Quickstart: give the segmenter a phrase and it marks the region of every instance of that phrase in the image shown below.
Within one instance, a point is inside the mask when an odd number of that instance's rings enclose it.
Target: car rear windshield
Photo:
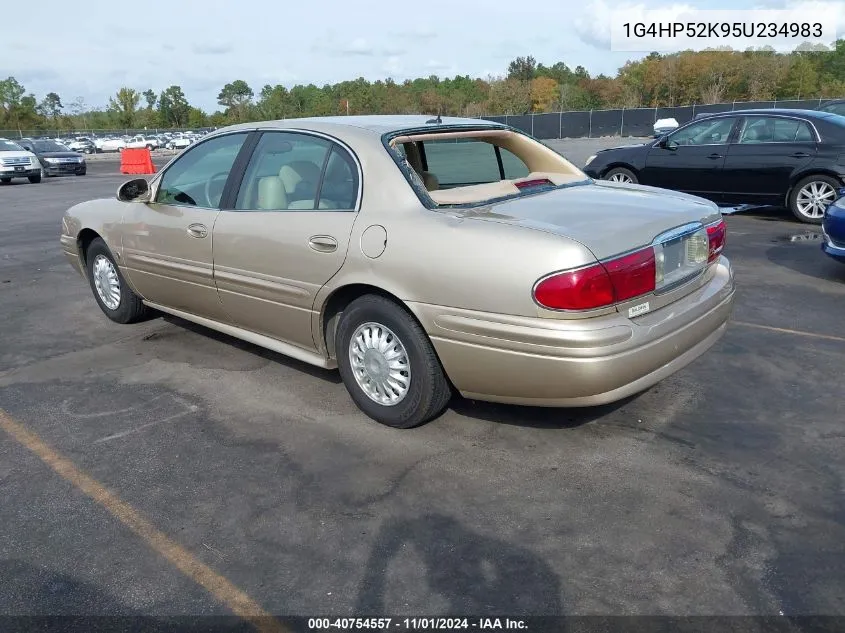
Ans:
[[[16,144],[10,141],[0,140],[0,151],[23,151],[23,148]]]
[[[587,181],[587,176],[562,156],[531,137],[507,128],[451,129],[422,132],[415,130],[405,134],[398,134],[389,140],[390,147],[404,167],[407,176],[418,193],[425,191],[422,200],[427,199],[439,207],[448,207],[479,204],[495,200],[536,193],[567,184]]]

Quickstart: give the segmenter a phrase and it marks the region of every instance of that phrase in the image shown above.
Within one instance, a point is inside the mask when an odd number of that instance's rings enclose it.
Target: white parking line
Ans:
[[[821,334],[800,330],[770,326],[740,321],[731,321],[732,324],[775,332],[795,335],[841,342],[845,342],[845,337],[843,337],[832,335]]]

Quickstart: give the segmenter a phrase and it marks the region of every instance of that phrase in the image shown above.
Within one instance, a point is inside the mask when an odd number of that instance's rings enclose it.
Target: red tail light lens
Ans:
[[[573,271],[563,272],[547,277],[536,285],[534,291],[535,300],[542,306],[550,309],[563,310],[586,310],[599,308],[630,299],[655,290],[656,269],[654,250],[650,247],[619,258]]]
[[[720,256],[724,248],[726,241],[726,222],[722,219],[715,223],[707,226],[707,231],[709,243],[709,251],[708,264],[716,261]]]
[[[656,265],[654,249],[650,247],[610,261],[604,264],[610,276],[615,293],[615,302],[624,301],[654,291],[656,287]]]
[[[534,291],[535,300],[541,305],[549,309],[566,310],[586,310],[612,304],[614,300],[614,290],[610,277],[602,264],[598,263],[589,267],[573,271],[560,273],[546,278],[536,285]]]

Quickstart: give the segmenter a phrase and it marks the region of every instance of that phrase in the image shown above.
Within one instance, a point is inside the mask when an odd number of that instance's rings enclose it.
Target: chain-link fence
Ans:
[[[710,114],[737,110],[778,108],[815,110],[829,99],[812,99],[756,102],[739,102],[671,107],[597,110],[482,117],[484,119],[503,123],[526,132],[539,139],[585,138],[614,136],[635,137],[652,137],[654,123],[660,119],[674,118],[680,126],[692,120],[697,114]]]
[[[675,118],[680,126],[690,121],[698,114],[722,112],[745,109],[776,108],[815,110],[829,99],[809,99],[805,100],[794,100],[726,103],[670,107],[597,110],[480,117],[486,120],[501,122],[526,132],[539,139],[584,138],[609,136],[646,137],[653,135],[653,125],[658,119]],[[163,132],[208,132],[211,128],[196,130],[182,129],[132,129],[110,130],[0,130],[0,138],[46,137],[67,139],[82,136],[116,136],[153,135]]]

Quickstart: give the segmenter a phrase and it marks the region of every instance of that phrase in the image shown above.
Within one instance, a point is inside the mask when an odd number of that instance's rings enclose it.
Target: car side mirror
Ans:
[[[137,178],[123,183],[118,190],[117,195],[118,200],[124,202],[149,202],[149,198],[150,190],[148,181],[143,178]]]
[[[677,142],[672,140],[668,138],[664,138],[659,145],[663,148],[672,151],[678,150],[679,145]]]

